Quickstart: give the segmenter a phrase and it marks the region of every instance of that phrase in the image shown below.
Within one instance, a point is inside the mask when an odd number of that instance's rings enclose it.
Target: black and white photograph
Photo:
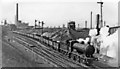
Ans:
[[[120,22],[119,24],[120,1],[118,0],[0,0],[0,12],[1,10],[0,17],[0,68],[5,69],[24,69],[24,68],[28,69],[32,68],[33,69],[66,69],[118,69],[120,68],[120,47],[119,43]]]

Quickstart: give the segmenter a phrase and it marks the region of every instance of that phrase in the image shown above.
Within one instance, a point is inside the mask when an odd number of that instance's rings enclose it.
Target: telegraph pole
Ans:
[[[45,24],[42,20],[41,24],[42,22],[42,35],[43,33],[43,25]]]
[[[35,30],[37,25],[37,23],[36,25],[37,20],[35,20]]]
[[[39,20],[39,30],[40,28],[40,24],[41,22]]]
[[[78,28],[79,30],[80,26],[78,23]]]
[[[100,8],[101,16],[101,27],[103,27],[103,16],[102,12],[103,2],[101,1],[102,2],[98,2],[96,3],[100,4]]]
[[[5,20],[4,23],[5,26],[7,24],[7,20]]]
[[[104,21],[104,26],[106,26],[106,21]]]

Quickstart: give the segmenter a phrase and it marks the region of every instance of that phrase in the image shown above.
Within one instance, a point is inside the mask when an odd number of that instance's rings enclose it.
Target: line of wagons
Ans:
[[[95,50],[94,46],[92,46],[88,44],[81,44],[78,42],[74,40],[68,40],[67,43],[68,44],[62,43],[59,41],[55,41],[52,39],[48,37],[39,35],[40,34],[34,34],[36,33],[32,34],[24,33],[14,31],[14,33],[21,35],[26,36],[33,39],[38,41],[46,46],[50,47],[59,52],[67,56],[71,59],[77,62],[87,64],[85,65],[90,65],[93,61],[97,61],[97,58],[93,57],[93,55],[95,51]]]

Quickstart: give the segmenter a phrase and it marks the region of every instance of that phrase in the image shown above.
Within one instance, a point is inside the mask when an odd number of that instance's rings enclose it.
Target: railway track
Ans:
[[[38,44],[37,50],[38,48],[38,50],[42,49],[43,51],[43,49],[44,48],[44,51],[45,51],[49,54],[53,54],[53,53],[55,54],[51,56],[56,57],[60,59],[63,58],[65,60],[69,61],[69,63],[68,64],[72,62],[72,63],[78,65],[79,66],[83,65],[81,64],[76,62],[70,59],[66,56],[54,50],[47,47],[44,47],[43,48],[40,46]],[[36,44],[38,43],[31,41],[28,43],[32,43],[33,44],[34,42],[34,46]],[[25,40],[24,38],[23,40]],[[18,36],[18,38],[19,38],[19,37]],[[21,39],[21,38],[20,37],[20,39]],[[66,63],[67,63],[67,62],[66,61]],[[37,46],[37,45],[36,45],[36,46]]]
[[[55,59],[55,62],[57,60],[59,63],[58,64],[65,64],[59,67],[65,67],[66,65],[67,67],[73,67],[75,65],[75,67],[79,67],[82,66],[85,69],[86,68],[86,69],[96,69],[97,68],[97,69],[102,69],[94,65],[94,64],[92,66],[89,67],[81,63],[78,63],[78,62],[73,61],[73,60],[70,59],[64,55],[63,54],[59,53],[58,52],[56,53],[56,51],[53,50],[51,51],[51,49],[50,48],[44,46],[44,47],[40,46],[40,43],[38,44],[38,42],[30,38],[23,36],[20,35],[15,37],[18,38],[24,41],[29,43],[29,44],[32,44],[38,47],[35,47],[34,51],[40,51],[42,49],[42,53],[44,53],[44,55],[48,55],[48,54],[51,54],[48,56],[49,58],[57,58],[57,59]],[[23,37],[21,38],[21,37]],[[38,53],[39,54],[39,53]],[[54,54],[53,54],[54,53]],[[54,60],[54,59],[53,60]]]
[[[34,52],[45,57],[46,58],[58,65],[58,67],[73,67],[73,66],[75,67],[71,69],[74,69],[76,67],[80,67],[80,65],[76,65],[75,63],[71,63],[71,61],[69,61],[60,57],[61,56],[56,56],[55,53],[54,55],[52,51],[51,53],[51,51],[47,49],[48,50],[41,48],[35,47],[33,50]],[[17,42],[18,42],[22,44],[24,44],[22,42],[17,40]],[[85,69],[85,68],[86,67],[82,68]],[[20,37],[19,39],[21,39]],[[23,41],[23,40],[22,39],[22,41]],[[32,44],[32,43],[31,42],[31,44]]]
[[[17,39],[14,40],[16,41],[22,45],[23,45],[30,50],[34,51],[32,52],[39,55],[50,61],[52,61],[53,65],[54,63],[56,68],[58,65],[58,67],[62,67],[63,66],[53,61],[53,59],[50,59],[50,56],[44,52],[43,53],[41,49],[41,51],[36,48],[31,48],[28,46],[26,45],[28,44],[25,44],[19,40]],[[56,65],[57,65],[57,66],[56,67]]]

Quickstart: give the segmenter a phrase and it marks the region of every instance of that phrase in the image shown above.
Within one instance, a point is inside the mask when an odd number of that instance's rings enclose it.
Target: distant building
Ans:
[[[25,23],[19,20],[17,22],[17,26],[16,24],[17,28],[24,28],[22,29],[27,28],[28,28],[28,23]]]
[[[75,30],[75,21],[70,21],[68,24],[68,29],[72,29]]]
[[[37,25],[32,28],[38,29],[42,29],[42,27],[38,25]]]
[[[17,29],[16,25],[14,24],[8,24],[9,30],[13,31]]]
[[[65,28],[65,24],[63,24],[63,28]]]

